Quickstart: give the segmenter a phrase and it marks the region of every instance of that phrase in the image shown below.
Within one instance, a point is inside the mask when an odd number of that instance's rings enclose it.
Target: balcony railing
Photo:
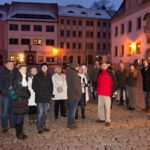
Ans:
[[[150,33],[150,24],[149,26],[145,26],[144,29],[145,34],[146,33]]]

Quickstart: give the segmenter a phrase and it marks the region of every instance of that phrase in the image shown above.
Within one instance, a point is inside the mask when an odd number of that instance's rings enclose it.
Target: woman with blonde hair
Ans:
[[[135,110],[136,102],[136,90],[138,78],[138,71],[134,65],[132,63],[129,68],[129,72],[127,76],[126,83],[127,96],[129,100],[128,105],[128,109],[132,111],[133,110]]]
[[[55,69],[55,72],[53,76],[52,75],[53,89],[53,98],[51,98],[55,101],[54,108],[55,119],[58,119],[59,110],[60,110],[61,116],[65,117],[66,116],[65,111],[65,105],[64,101],[67,100],[67,88],[66,77],[63,73],[62,75],[62,68],[59,66],[58,65]]]

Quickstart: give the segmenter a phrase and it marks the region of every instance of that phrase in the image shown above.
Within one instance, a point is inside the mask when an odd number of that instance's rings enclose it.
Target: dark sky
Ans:
[[[20,1],[29,2],[27,1],[32,2],[30,1],[35,2],[45,2],[52,3],[56,3],[56,2],[60,5],[74,4],[78,4],[82,5],[86,7],[90,7],[91,5],[94,1],[99,1],[97,0],[0,0],[0,4],[6,3],[10,3],[12,1]],[[115,7],[115,9],[119,9],[118,8],[122,2],[124,0],[111,0]]]

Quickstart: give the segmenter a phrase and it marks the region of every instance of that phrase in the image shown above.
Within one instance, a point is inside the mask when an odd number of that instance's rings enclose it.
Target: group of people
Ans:
[[[8,120],[10,127],[15,128],[16,134],[17,139],[26,139],[27,137],[23,130],[24,120],[25,114],[29,114],[29,120],[30,124],[36,124],[38,133],[48,132],[49,129],[46,123],[47,113],[50,108],[50,101],[53,100],[54,102],[54,117],[56,120],[59,118],[59,114],[63,117],[67,117],[67,127],[71,129],[77,128],[76,127],[75,119],[78,119],[79,114],[78,109],[79,106],[81,110],[81,115],[82,119],[86,118],[85,110],[86,102],[90,100],[89,91],[89,85],[92,84],[93,100],[98,99],[98,115],[99,119],[95,122],[100,123],[105,123],[105,126],[110,126],[111,118],[111,109],[113,104],[113,100],[116,99],[120,102],[120,105],[126,105],[129,110],[134,110],[136,106],[136,88],[138,80],[139,73],[137,67],[132,63],[127,70],[126,65],[121,61],[117,70],[115,66],[107,63],[100,64],[99,61],[96,61],[94,67],[89,75],[86,65],[79,66],[78,62],[74,62],[66,66],[63,70],[61,66],[56,66],[54,70],[54,74],[50,74],[48,66],[45,62],[42,64],[39,71],[36,67],[31,67],[29,68],[25,65],[18,64],[14,64],[14,62],[8,61],[5,65],[0,68],[0,90],[2,99],[1,116],[1,124],[3,133],[8,132]],[[143,79],[143,87],[145,98],[145,107],[144,111],[148,112],[150,109],[150,68],[147,60],[143,60],[143,67],[141,71]]]

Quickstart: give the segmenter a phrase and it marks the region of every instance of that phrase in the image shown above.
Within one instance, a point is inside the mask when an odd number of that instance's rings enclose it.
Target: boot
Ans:
[[[36,125],[37,121],[37,115],[33,115],[33,123],[35,123]]]
[[[85,110],[82,110],[82,119],[85,119]]]
[[[23,124],[24,123],[20,124],[20,134],[19,139],[23,140],[27,138],[28,136],[24,134],[23,129]]]
[[[20,136],[20,125],[16,124],[15,127],[16,133],[16,137],[19,138]]]
[[[78,119],[78,107],[75,114],[75,119]]]
[[[33,116],[34,115],[29,115],[29,123],[32,124],[34,123]]]

